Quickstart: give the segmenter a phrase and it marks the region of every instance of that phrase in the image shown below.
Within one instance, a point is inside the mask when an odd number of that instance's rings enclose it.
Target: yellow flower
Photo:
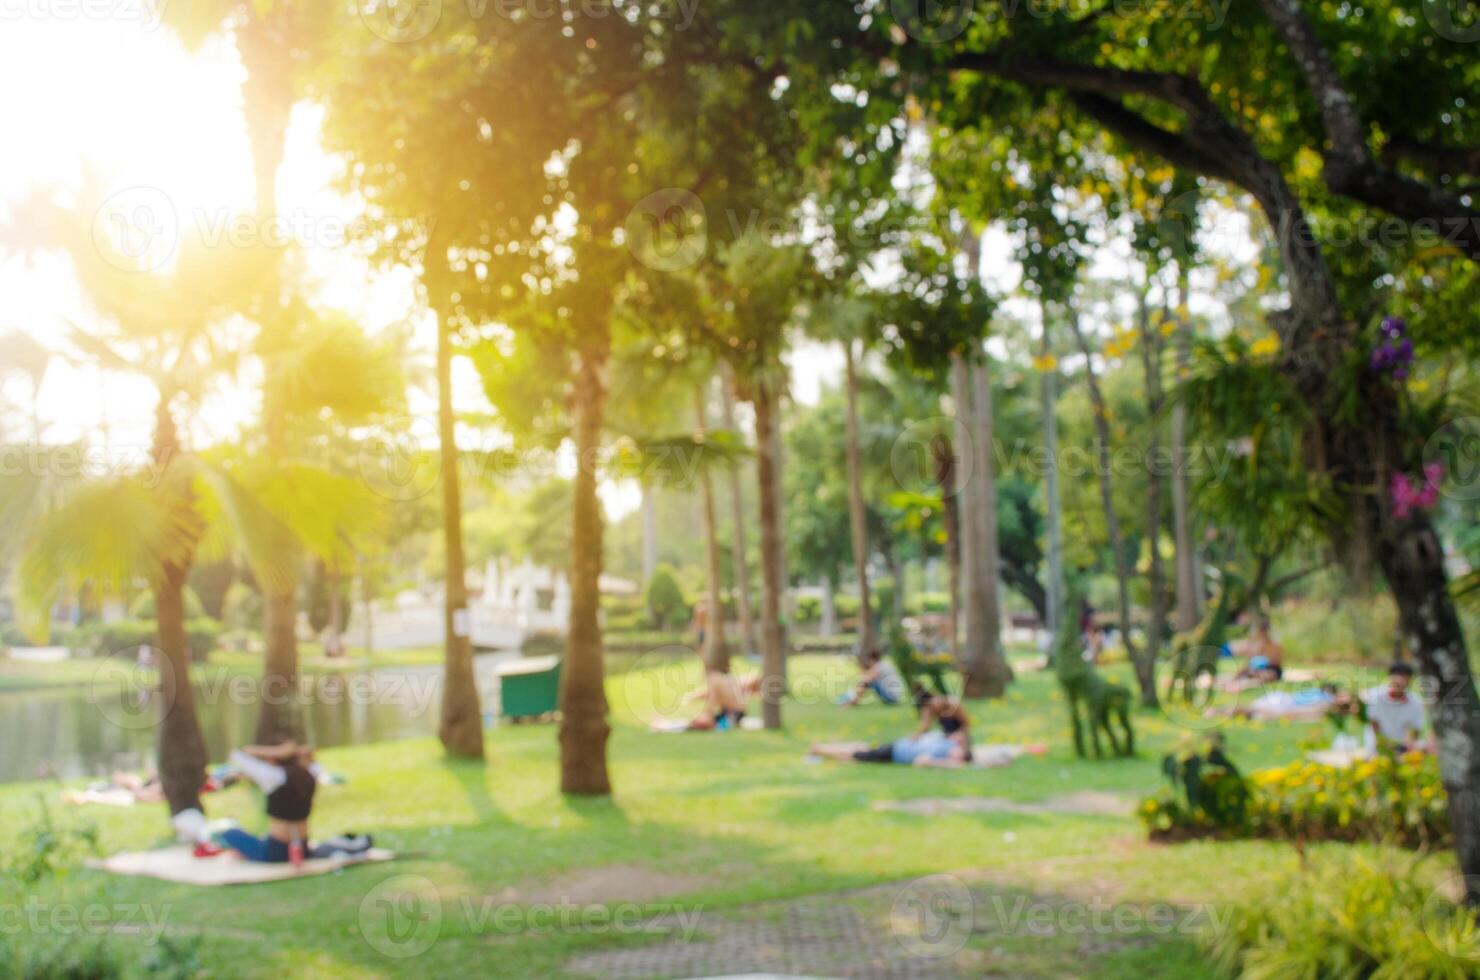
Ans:
[[[1058,366],[1059,361],[1057,357],[1051,354],[1034,357],[1033,361],[1033,365],[1035,369],[1042,373],[1046,373],[1055,370]]]
[[[1280,340],[1277,335],[1271,334],[1260,339],[1251,345],[1250,352],[1257,357],[1273,356],[1279,352],[1281,348]]]

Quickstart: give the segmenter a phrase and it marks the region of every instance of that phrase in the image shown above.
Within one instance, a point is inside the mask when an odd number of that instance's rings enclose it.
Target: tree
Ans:
[[[257,285],[262,258],[259,251],[212,248],[192,239],[182,243],[172,268],[164,273],[147,273],[109,241],[91,233],[92,208],[63,209],[37,193],[15,215],[33,236],[30,247],[64,250],[102,322],[96,329],[72,333],[78,354],[103,369],[148,377],[158,393],[149,466],[108,475],[106,479],[63,486],[44,474],[0,482],[0,514],[5,517],[4,537],[21,542],[21,604],[35,632],[44,633],[57,590],[90,581],[98,590],[121,590],[139,577],[148,581],[153,592],[160,660],[158,760],[162,787],[172,814],[200,807],[200,786],[207,759],[190,681],[191,655],[185,627],[187,578],[198,557],[212,559],[234,550],[245,555],[258,581],[277,582],[292,534],[227,468],[210,465],[190,452],[182,440],[177,413],[197,397],[223,355],[215,329]],[[97,185],[91,180],[82,188],[82,202],[102,200]]]
[[[1343,489],[1339,517],[1322,525],[1337,547],[1371,547],[1397,600],[1405,636],[1438,694],[1435,721],[1461,867],[1471,879],[1467,900],[1480,903],[1480,705],[1444,569],[1443,550],[1428,513],[1394,508],[1387,492],[1395,475],[1416,471],[1426,437],[1400,380],[1367,368],[1365,355],[1377,336],[1367,303],[1384,299],[1352,290],[1311,218],[1322,212],[1363,219],[1366,208],[1393,216],[1412,230],[1453,218],[1452,246],[1472,261],[1480,252],[1480,224],[1466,194],[1449,189],[1465,168],[1463,154],[1446,153],[1434,137],[1473,138],[1480,125],[1472,108],[1458,109],[1452,99],[1474,67],[1470,51],[1429,32],[1426,23],[1385,2],[1358,20],[1337,6],[1315,8],[1288,0],[1265,0],[1234,12],[1215,28],[1188,18],[1163,18],[1138,7],[1071,23],[1067,16],[999,19],[992,30],[964,32],[956,43],[931,46],[887,41],[887,28],[851,34],[865,64],[874,66],[885,51],[893,63],[939,81],[947,117],[977,120],[990,102],[995,128],[1034,129],[1044,113],[1070,112],[1100,128],[1113,157],[1153,154],[1190,173],[1236,186],[1258,201],[1278,248],[1290,306],[1272,317],[1280,341],[1280,369],[1309,418],[1308,463]],[[1318,180],[1305,179],[1301,160],[1320,160]],[[1379,131],[1391,154],[1373,151]]]

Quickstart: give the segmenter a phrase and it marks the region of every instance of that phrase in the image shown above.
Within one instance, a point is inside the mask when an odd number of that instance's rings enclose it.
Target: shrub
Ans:
[[[1458,978],[1475,976],[1480,964],[1480,931],[1471,915],[1424,881],[1417,861],[1398,861],[1386,868],[1360,857],[1340,860],[1312,861],[1308,869],[1278,877],[1258,900],[1239,905],[1226,927],[1205,941],[1215,965],[1227,975],[1264,980],[1291,977],[1409,978]]]
[[[70,980],[111,980],[127,976],[128,970],[118,951],[104,939],[93,942],[43,942],[13,948],[0,936],[0,980],[49,980],[54,977]]]
[[[1143,801],[1138,814],[1153,839],[1174,840],[1213,835],[1261,837],[1300,841],[1385,842],[1409,848],[1448,847],[1452,842],[1445,795],[1435,757],[1412,753],[1399,758],[1380,757],[1344,768],[1303,761],[1241,777],[1235,769],[1206,762],[1171,773],[1173,788]],[[1233,805],[1236,796],[1245,799],[1241,806]]]
[[[666,565],[660,565],[649,580],[646,592],[646,602],[653,626],[661,630],[688,614],[688,606],[672,568]]]
[[[1437,758],[1412,752],[1398,759],[1382,756],[1343,769],[1305,761],[1255,773],[1252,778],[1256,798],[1251,817],[1254,831],[1262,835],[1302,840],[1385,841],[1407,847],[1450,846],[1451,840],[1446,793],[1441,783]]]

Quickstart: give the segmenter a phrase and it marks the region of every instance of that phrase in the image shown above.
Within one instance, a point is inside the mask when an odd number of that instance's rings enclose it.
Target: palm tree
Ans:
[[[232,31],[245,73],[242,84],[243,108],[253,163],[258,234],[262,238],[279,215],[276,181],[282,162],[292,108],[300,95],[304,58],[314,49],[310,39],[321,36],[331,12],[329,5],[280,0],[173,0],[162,8],[162,19],[190,49],[197,47],[210,35],[223,29]],[[265,684],[287,688],[296,686],[298,671],[297,620],[297,570],[264,590]],[[263,351],[283,350],[295,329],[291,300],[284,295],[280,250],[274,250],[275,261],[263,266],[259,290],[244,303],[245,310],[260,324]],[[262,422],[267,453],[277,461],[290,456],[289,431],[294,406],[282,400],[280,388],[269,384],[264,390]],[[276,710],[264,699],[256,736],[258,743],[271,744],[286,736],[302,734],[291,714]]]
[[[732,531],[731,552],[736,610],[740,627],[743,652],[749,656],[760,648],[756,638],[750,591],[751,576],[747,548],[747,526],[739,465],[728,468],[728,476]],[[734,375],[728,361],[720,360],[722,424],[725,429],[737,433],[737,445],[739,443],[734,404],[736,400]]]
[[[389,348],[370,341],[356,324],[341,316],[324,315],[295,300],[273,332],[259,337],[256,348],[264,367],[263,418],[265,458],[253,464],[254,488],[294,533],[294,540],[286,544],[285,564],[289,571],[272,591],[264,587],[264,622],[267,652],[264,689],[293,690],[297,685],[297,573],[304,551],[336,570],[352,561],[353,543],[371,534],[380,521],[380,501],[364,482],[333,473],[321,465],[304,463],[327,428],[360,425],[393,406],[405,387]],[[306,736],[296,700],[266,696],[261,701],[256,736],[257,744],[274,744],[289,737],[301,740]]]
[[[762,715],[767,730],[782,727],[782,700],[786,691],[787,643],[784,624],[785,562],[782,528],[781,444],[778,413],[785,388],[785,373],[781,358],[787,328],[801,302],[807,255],[797,246],[776,246],[759,236],[744,236],[725,249],[724,290],[730,342],[720,350],[735,371],[737,394],[754,408],[762,563]]]
[[[89,234],[90,208],[64,211],[38,195],[20,209],[34,249],[59,246],[71,256],[76,273],[106,325],[93,331],[74,330],[72,340],[80,355],[103,370],[140,374],[152,380],[158,394],[149,464],[97,482],[65,487],[48,478],[6,482],[5,533],[21,541],[20,599],[31,629],[43,634],[57,590],[89,581],[100,589],[121,589],[140,577],[149,583],[155,597],[160,688],[159,772],[171,813],[199,807],[199,789],[206,756],[189,679],[190,654],[185,627],[184,583],[198,555],[219,556],[234,550],[245,555],[260,583],[280,582],[291,533],[228,472],[190,454],[181,436],[177,415],[181,405],[198,397],[227,356],[217,344],[213,329],[255,284],[261,256],[255,250],[211,249],[198,242],[184,243],[172,272],[153,276],[130,270],[129,260]]]

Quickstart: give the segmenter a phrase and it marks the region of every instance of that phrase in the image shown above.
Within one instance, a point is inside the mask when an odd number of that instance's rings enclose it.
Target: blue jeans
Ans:
[[[878,680],[869,682],[868,686],[884,705],[893,706],[899,704],[899,699],[887,692]]]
[[[230,828],[216,835],[216,839],[224,846],[241,853],[248,861],[267,863],[283,863],[289,861],[289,848],[287,844],[270,837],[258,838],[238,828]]]

